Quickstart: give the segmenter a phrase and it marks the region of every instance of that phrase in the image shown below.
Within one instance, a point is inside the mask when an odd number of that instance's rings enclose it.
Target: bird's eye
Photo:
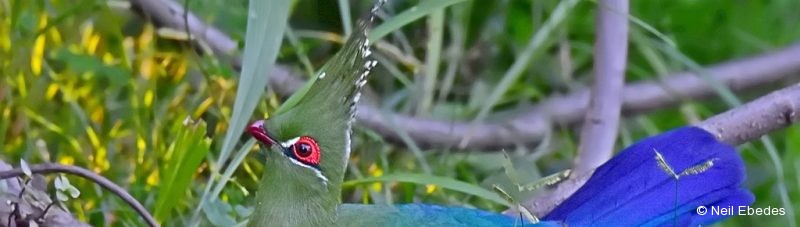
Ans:
[[[290,148],[293,154],[294,158],[304,164],[314,166],[318,166],[320,162],[321,155],[319,147],[315,140],[311,137],[307,136],[302,136]]]
[[[298,157],[303,158],[305,158],[311,155],[312,153],[312,149],[310,144],[308,143],[299,143],[301,144],[296,144],[296,149],[297,149],[296,153]]]

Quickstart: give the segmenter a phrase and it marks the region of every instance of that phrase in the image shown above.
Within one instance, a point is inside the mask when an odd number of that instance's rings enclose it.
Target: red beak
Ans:
[[[248,133],[259,141],[267,145],[279,144],[276,139],[273,138],[266,130],[264,126],[264,120],[259,120],[255,122],[254,122],[249,125],[247,129]]]

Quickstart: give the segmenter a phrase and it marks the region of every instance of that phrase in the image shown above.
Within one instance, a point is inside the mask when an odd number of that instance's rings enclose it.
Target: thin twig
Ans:
[[[597,38],[595,43],[594,60],[594,77],[589,108],[585,115],[578,151],[574,163],[574,171],[579,174],[596,168],[611,158],[617,136],[623,97],[624,77],[627,59],[628,41],[628,0],[599,0],[597,8],[598,13],[596,23]]]
[[[776,91],[736,108],[710,118],[695,125],[716,135],[719,140],[731,144],[741,144],[751,140],[756,139],[772,131],[789,126],[800,121],[800,83],[795,85]]]
[[[95,183],[110,191],[119,197],[136,211],[150,227],[158,226],[158,224],[151,214],[134,198],[124,189],[112,182],[106,178],[86,169],[75,166],[64,165],[53,163],[45,163],[41,164],[30,166],[31,173],[41,174],[56,173],[66,173],[82,177]],[[5,179],[15,177],[20,177],[25,175],[22,169],[18,168],[0,172],[0,179]]]

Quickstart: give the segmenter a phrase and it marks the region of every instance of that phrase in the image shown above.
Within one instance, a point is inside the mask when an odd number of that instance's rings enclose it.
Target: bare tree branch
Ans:
[[[584,184],[594,169],[606,162],[612,156],[617,135],[623,101],[625,68],[627,60],[628,34],[628,0],[600,0],[597,7],[598,13],[596,24],[597,36],[594,54],[594,78],[588,111],[586,112],[577,155],[575,159],[574,170],[568,179],[560,184],[550,193],[545,196],[537,197],[525,204],[527,208],[539,216],[543,216],[568,197]]]
[[[761,97],[755,100],[710,118],[695,125],[708,131],[717,136],[719,140],[734,145],[738,145],[766,134],[774,130],[786,127],[794,123],[800,122],[800,84],[795,84]],[[566,199],[589,179],[591,172],[586,172],[575,176],[560,184],[554,189],[526,201],[523,205],[536,214],[542,216],[548,213],[556,206]],[[507,210],[506,213],[513,213],[514,211]]]
[[[134,198],[125,190],[108,179],[93,172],[76,166],[71,166],[52,163],[45,163],[31,166],[30,167],[31,172],[37,174],[60,173],[66,173],[82,177],[91,181],[110,191],[119,197],[136,211],[144,220],[149,226],[158,226],[158,224],[151,214]],[[0,179],[24,176],[25,174],[22,169],[14,169],[0,172]]]
[[[597,31],[594,55],[594,78],[589,108],[585,115],[577,154],[575,158],[574,173],[578,174],[593,170],[611,158],[618,133],[623,96],[623,90],[625,79],[624,75],[627,61],[628,39],[628,0],[599,0],[597,10],[596,31]]]
[[[518,144],[537,144],[554,125],[565,125],[577,123],[582,120],[589,102],[589,90],[581,90],[565,95],[555,95],[544,100],[524,113],[501,122],[478,123],[465,149],[491,149],[512,146]],[[423,147],[455,147],[466,135],[468,128],[472,126],[470,122],[454,122],[412,117],[408,115],[382,111],[374,106],[361,102],[358,108],[359,113],[357,123],[382,135],[389,141],[402,142],[395,126],[406,133],[418,144]],[[747,89],[774,82],[800,72],[800,44],[796,44],[782,50],[710,66],[706,71],[711,77],[735,91]],[[664,76],[664,81],[648,81],[629,84],[623,88],[623,115],[631,115],[651,111],[675,105],[684,100],[708,97],[715,93],[707,83],[691,72],[683,72]],[[174,8],[167,6],[176,4],[169,0],[130,0],[131,4],[158,24],[182,30],[184,25],[181,11],[169,10],[150,10],[158,8]],[[289,95],[304,83],[286,66],[276,65],[270,77],[270,83],[278,94]],[[201,40],[221,53],[235,53],[235,42],[225,34],[212,36],[195,34],[195,38]],[[196,25],[204,29],[190,29],[194,31],[212,29],[190,13],[188,18],[190,27]],[[235,60],[233,68],[239,68]]]
[[[760,137],[774,130],[786,127],[794,123],[800,122],[800,83],[774,92],[736,108],[710,118],[695,125],[717,136],[718,139],[727,143],[737,145]]]
[[[180,4],[171,0],[130,0],[131,4],[145,17],[150,19],[155,22],[159,26],[171,28],[182,31],[188,29],[191,33],[192,39],[197,40],[214,42],[209,45],[217,55],[231,54],[238,49],[237,42],[232,39],[226,34],[212,26],[206,24],[190,12],[184,12],[184,7]]]

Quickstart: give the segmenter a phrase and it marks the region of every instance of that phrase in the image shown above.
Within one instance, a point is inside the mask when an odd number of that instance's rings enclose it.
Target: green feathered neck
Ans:
[[[333,182],[321,183],[320,179],[309,173],[310,170],[295,166],[278,152],[268,152],[266,159],[264,171],[257,193],[255,212],[250,220],[251,226],[330,226],[335,220],[336,206],[340,203],[339,198],[341,191],[341,179],[339,183]]]

